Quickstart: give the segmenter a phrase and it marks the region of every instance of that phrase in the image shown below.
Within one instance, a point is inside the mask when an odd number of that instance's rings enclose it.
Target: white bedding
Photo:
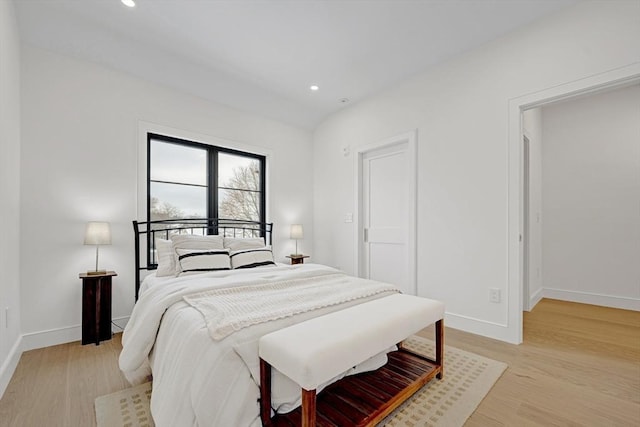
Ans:
[[[211,338],[203,314],[182,299],[188,295],[216,289],[241,286],[258,281],[275,282],[317,276],[338,274],[337,270],[321,265],[303,264],[294,266],[282,265],[245,270],[221,271],[174,278],[147,278],[141,288],[142,292],[123,335],[123,348],[120,358],[120,367],[129,381],[135,384],[145,381],[152,372],[154,381],[151,405],[151,410],[157,426],[260,426],[258,398],[259,363],[257,353],[259,336],[301,321],[349,306],[398,292],[392,289],[375,295],[244,328],[217,342]],[[278,411],[286,412],[299,404],[300,390],[298,386],[276,372],[273,379],[273,405]],[[374,369],[386,363],[386,355],[380,355],[358,367],[358,371]]]

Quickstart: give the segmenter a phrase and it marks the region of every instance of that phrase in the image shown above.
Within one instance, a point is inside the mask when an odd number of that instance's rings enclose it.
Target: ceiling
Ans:
[[[329,115],[453,56],[481,45],[580,0],[136,0],[135,8],[128,8],[118,0],[14,0],[22,39],[28,43],[65,54],[86,59],[238,109],[311,130]],[[308,88],[314,83],[321,89],[314,93]]]

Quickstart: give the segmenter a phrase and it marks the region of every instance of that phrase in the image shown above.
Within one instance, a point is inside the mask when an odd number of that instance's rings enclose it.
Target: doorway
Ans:
[[[359,149],[357,157],[357,189],[358,201],[356,257],[358,276],[395,284],[406,294],[416,295],[416,152],[416,133],[411,132]]]
[[[504,332],[504,339],[515,344],[521,343],[523,335],[524,282],[524,256],[525,249],[522,239],[524,224],[524,166],[522,113],[526,110],[564,100],[633,84],[640,81],[640,65],[636,64],[585,78],[537,92],[511,99],[509,103],[509,161],[508,218],[508,291],[509,295],[507,328]]]

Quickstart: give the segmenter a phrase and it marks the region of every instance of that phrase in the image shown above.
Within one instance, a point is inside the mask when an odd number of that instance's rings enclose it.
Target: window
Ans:
[[[236,219],[265,222],[265,157],[258,155],[149,133],[147,138],[148,168],[147,191],[148,195],[147,212],[149,220],[160,220],[176,218],[213,218]]]

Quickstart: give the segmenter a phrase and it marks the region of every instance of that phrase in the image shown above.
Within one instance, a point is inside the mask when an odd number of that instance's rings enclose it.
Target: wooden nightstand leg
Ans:
[[[100,339],[100,318],[101,312],[100,314],[101,302],[101,286],[102,278],[99,278],[96,280],[95,297],[96,304],[95,309],[95,327],[96,335],[95,337],[96,341],[96,345],[99,345]]]

